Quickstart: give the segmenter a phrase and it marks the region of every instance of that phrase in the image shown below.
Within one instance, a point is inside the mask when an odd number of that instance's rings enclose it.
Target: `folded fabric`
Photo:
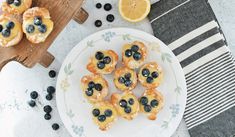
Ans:
[[[190,134],[193,137],[229,137],[235,135],[235,63],[234,59],[226,45],[225,39],[214,14],[209,4],[206,0],[162,0],[154,4],[153,3],[149,17],[155,36],[165,42],[177,57],[184,71],[187,83],[187,88],[188,92],[187,103],[184,118]]]

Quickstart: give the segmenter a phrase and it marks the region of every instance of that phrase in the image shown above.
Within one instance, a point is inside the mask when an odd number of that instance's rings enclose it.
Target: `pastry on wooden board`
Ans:
[[[2,11],[5,12],[12,14],[18,14],[18,15],[23,13],[25,11],[30,8],[32,4],[32,0],[4,0],[2,3],[1,8],[2,6]]]

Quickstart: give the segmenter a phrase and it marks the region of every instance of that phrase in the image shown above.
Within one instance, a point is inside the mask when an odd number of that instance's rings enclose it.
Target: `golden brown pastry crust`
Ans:
[[[93,121],[98,125],[100,130],[104,131],[108,130],[111,126],[117,119],[117,113],[114,107],[110,102],[106,101],[101,101],[103,102],[99,102],[95,104],[94,105],[92,110],[95,109],[99,109],[100,111],[100,115],[104,115],[104,111],[108,109],[110,109],[112,112],[112,116],[110,117],[106,117],[106,120],[104,122],[100,122],[98,119],[98,117],[93,116]]]
[[[31,7],[32,3],[32,0],[21,0],[21,5],[19,6],[18,7],[12,4],[10,4],[10,5],[5,2],[7,1],[2,2],[1,8],[2,6],[2,11],[5,12],[12,14],[19,14],[17,15],[21,14],[26,10]]]
[[[114,83],[116,87],[117,88],[122,91],[129,91],[134,89],[137,85],[137,75],[135,71],[126,67],[122,67],[117,69],[116,69],[114,73]],[[128,87],[127,85],[126,87],[124,83],[120,83],[119,80],[120,77],[123,77],[124,79],[125,74],[126,74],[129,73],[131,74],[131,78],[130,79],[132,83],[131,86]]]
[[[103,100],[108,94],[108,82],[100,75],[96,74],[92,74],[90,75],[89,75],[82,77],[81,82],[82,92],[83,90],[84,95],[88,100],[91,103],[95,103]],[[102,88],[102,90],[101,91],[97,91],[94,87],[93,90],[93,95],[91,96],[87,96],[85,92],[87,91],[89,82],[91,82],[91,81],[95,83],[96,84],[101,84]]]
[[[115,69],[118,61],[118,55],[112,50],[106,50],[104,51],[99,51],[101,52],[106,56],[107,56],[111,57],[111,62],[112,63],[106,64],[104,69],[99,69],[97,66],[98,60],[94,57],[96,56],[93,56],[91,57],[87,66],[87,69],[91,72],[95,74],[108,74],[112,73]]]
[[[6,22],[10,21],[14,22],[15,25],[13,29],[11,29],[11,33],[9,37],[6,37],[6,38],[2,36],[2,34],[0,34],[1,35],[0,37],[0,46],[3,47],[8,47],[13,46],[19,43],[21,40],[23,36],[23,32],[21,28],[21,24],[18,20],[14,18],[9,15],[5,14],[4,14],[0,16],[0,22],[4,29],[6,26]]]
[[[144,109],[144,106],[140,103],[139,102],[140,106],[140,111],[147,115],[149,120],[155,120],[157,117],[156,116],[163,107],[164,105],[164,99],[162,94],[158,91],[154,89],[148,89],[143,93],[142,97],[144,96],[148,98],[148,105],[150,105],[151,100],[156,99],[158,102],[158,106],[156,107],[152,107],[152,110],[150,112],[146,112]]]
[[[28,40],[33,43],[40,43],[45,41],[48,36],[49,36],[53,29],[54,25],[53,21],[51,19],[49,11],[45,8],[33,7],[35,8],[28,9],[23,15],[23,32],[25,33]],[[42,18],[43,22],[43,24],[45,24],[47,28],[47,31],[44,33],[42,33],[37,30],[37,26],[34,25],[35,29],[35,32],[30,34],[28,33],[27,33],[26,29],[28,25],[32,25],[34,24],[33,21],[35,16],[38,16]]]
[[[122,60],[123,64],[129,68],[134,69],[139,68],[144,62],[147,56],[147,49],[144,43],[143,43],[139,41],[134,41],[133,43],[129,44],[125,44],[122,49]],[[134,45],[137,45],[139,48],[138,52],[140,52],[142,57],[141,59],[137,61],[135,60],[134,60],[133,56],[129,57],[126,57],[125,55],[125,51],[128,49],[132,49],[130,48]]]
[[[155,62],[150,62],[142,66],[138,74],[138,79],[143,86],[149,89],[158,87],[162,82],[163,80],[163,71],[161,67]],[[148,78],[146,76],[145,78],[142,74],[142,70],[146,68],[150,70],[150,76],[152,72],[156,71],[158,73],[158,77],[156,79],[155,77],[153,83],[147,83],[146,79]]]
[[[128,120],[132,120],[138,115],[139,109],[139,103],[137,97],[132,93],[134,92],[128,91],[125,92],[121,94],[116,93],[112,94],[111,99],[112,104],[113,104],[117,111],[120,116]],[[127,101],[128,105],[131,109],[131,113],[125,113],[124,108],[119,105],[120,100],[122,100],[123,99]],[[128,102],[131,98],[132,99],[134,100],[134,104],[130,105],[132,104],[129,103]]]

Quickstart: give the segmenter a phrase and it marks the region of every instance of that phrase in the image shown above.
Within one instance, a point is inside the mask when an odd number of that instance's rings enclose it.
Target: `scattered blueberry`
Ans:
[[[121,77],[119,77],[118,81],[120,81],[118,82],[122,84],[125,83],[125,78]]]
[[[106,3],[104,6],[104,8],[106,11],[110,11],[112,9],[112,5],[110,3]]]
[[[46,100],[50,101],[50,99],[51,101],[53,97],[52,94],[47,94],[46,96]]]
[[[128,73],[124,75],[125,80],[126,79],[130,79],[131,77],[131,73]]]
[[[93,90],[91,89],[89,89],[86,91],[85,92],[87,96],[92,96],[93,94]]]
[[[58,130],[59,129],[59,125],[56,123],[55,122],[52,126],[53,131],[54,130]]]
[[[140,103],[143,105],[147,105],[148,101],[148,98],[146,97],[141,97],[140,99]]]
[[[1,26],[0,24],[0,32],[2,32],[3,28],[2,24]]]
[[[48,113],[47,112],[44,116],[45,121],[46,120],[50,120],[51,119],[51,115]]]
[[[155,99],[151,101],[150,105],[153,107],[157,107],[158,105],[158,101]]]
[[[13,4],[14,2],[14,0],[6,0],[6,3],[9,4]]]
[[[127,57],[131,57],[132,55],[132,51],[129,49],[128,48],[125,52],[125,56]]]
[[[96,117],[100,115],[100,113],[99,109],[93,109],[92,113],[94,117],[95,116]]]
[[[104,113],[106,117],[111,117],[112,115],[112,110],[108,109],[107,110],[106,109]]]
[[[124,111],[127,113],[131,113],[131,107],[128,106],[124,108]]]
[[[95,23],[96,28],[97,27],[101,27],[102,25],[102,21],[100,20],[96,20]]]
[[[152,72],[151,76],[154,78],[156,78],[160,75],[156,72]]]
[[[127,101],[123,99],[121,101],[120,99],[119,105],[122,107],[126,107],[127,105]]]
[[[107,14],[106,20],[109,22],[113,22],[115,18],[114,15],[110,14],[108,16]]]
[[[130,87],[132,85],[132,81],[130,80],[126,80],[128,81],[124,81],[126,82],[124,83],[126,87]]]
[[[42,18],[40,16],[36,16],[35,18],[34,16],[34,25],[38,25],[36,26],[42,25]]]
[[[21,0],[15,0],[14,5],[16,6],[20,6],[21,4]]]
[[[146,79],[147,83],[153,83],[154,79],[151,77],[149,77]]]
[[[135,52],[133,56],[134,60],[138,61],[139,60],[143,57],[142,56],[139,52]]]
[[[92,81],[91,80],[88,84],[89,89],[90,88],[94,88],[95,87],[95,83]]]
[[[33,33],[35,29],[34,25],[28,25],[26,28],[27,33]]]
[[[128,101],[129,104],[132,105],[134,104],[134,99],[132,98],[131,97]]]
[[[144,108],[144,109],[146,112],[150,112],[152,109],[153,108],[149,105],[145,105]]]
[[[136,45],[133,45],[131,48],[131,49],[133,52],[137,52],[139,49],[140,48]]]
[[[99,84],[95,84],[95,88],[97,91],[101,91],[103,87],[102,86],[102,85],[98,83]]]
[[[5,37],[9,37],[11,32],[9,29],[6,28],[2,30],[2,36]]]
[[[98,51],[97,53],[96,51],[95,58],[98,60],[102,60],[104,58],[104,54],[103,53]]]
[[[49,73],[49,77],[53,78],[56,77],[56,71],[52,70],[50,70]]]
[[[151,74],[150,73],[149,69],[144,68],[142,71],[142,75],[145,77],[147,77]]]
[[[98,120],[101,122],[104,122],[106,120],[106,116],[105,115],[102,115],[98,116]]]
[[[30,96],[32,99],[36,99],[38,97],[38,93],[35,91],[34,91],[30,93]]]
[[[13,29],[15,25],[15,23],[11,21],[7,23],[6,26],[7,29]]]
[[[103,61],[105,64],[109,64],[111,62],[111,58],[108,56],[106,57],[104,57]]]
[[[28,103],[30,107],[35,107],[36,106],[36,102],[32,100],[31,99]]]
[[[45,24],[40,24],[42,25],[38,26],[38,30],[42,33],[45,33],[47,30],[47,28]]]
[[[48,105],[46,105],[47,106],[44,106],[43,110],[45,111],[43,112],[50,113],[52,111],[52,107]]]
[[[100,69],[104,69],[105,67],[105,63],[101,61],[102,62],[99,62],[97,63],[97,67]]]
[[[101,3],[97,3],[96,6],[96,8],[100,9],[101,7],[102,9],[102,4]]]
[[[50,85],[47,89],[47,93],[50,94],[56,93],[54,92],[56,91],[55,87],[51,86]]]

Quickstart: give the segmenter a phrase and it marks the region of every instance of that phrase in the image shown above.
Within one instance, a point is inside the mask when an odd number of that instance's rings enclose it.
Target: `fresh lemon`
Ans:
[[[138,22],[144,19],[145,18],[146,18],[150,11],[151,3],[150,5],[150,0],[119,0],[119,11],[122,17],[126,20],[130,22]]]

